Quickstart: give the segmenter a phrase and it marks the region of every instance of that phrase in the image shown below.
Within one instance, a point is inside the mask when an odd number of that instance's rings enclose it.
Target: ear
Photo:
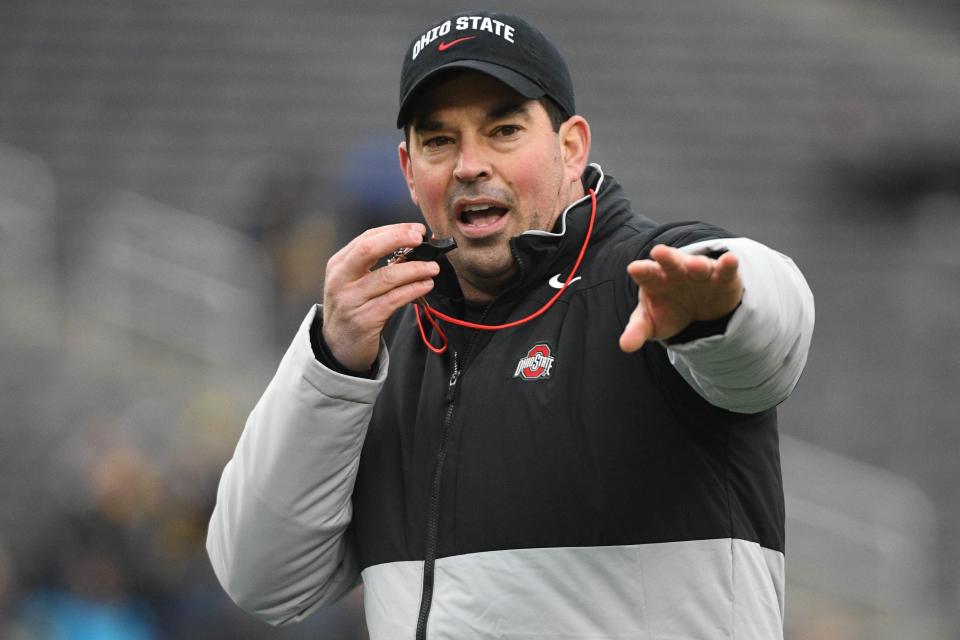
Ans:
[[[398,149],[400,165],[404,175],[413,204],[419,207],[418,198],[416,192],[412,164],[406,141],[400,141]]]
[[[565,172],[565,176],[568,182],[579,181],[588,161],[591,143],[591,134],[589,124],[582,116],[574,115],[561,124],[558,134],[561,146],[561,151]]]

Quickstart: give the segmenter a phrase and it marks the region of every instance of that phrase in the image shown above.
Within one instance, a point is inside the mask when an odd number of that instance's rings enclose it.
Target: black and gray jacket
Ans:
[[[312,309],[251,417],[224,472],[206,544],[219,580],[239,605],[275,624],[298,620],[351,590],[362,577],[368,629],[373,640],[411,638],[675,638],[765,640],[782,637],[784,570],[784,513],[775,406],[790,394],[804,366],[813,326],[813,297],[792,260],[764,246],[703,223],[659,225],[633,212],[620,187],[594,165],[583,179],[599,193],[596,228],[577,277],[547,314],[512,329],[484,332],[444,325],[451,347],[440,357],[421,344],[412,309],[401,312],[388,327],[374,380],[337,373],[315,359],[309,332],[321,315]],[[698,253],[735,252],[746,288],[741,306],[719,325],[693,325],[667,344],[651,341],[634,355],[621,352],[617,340],[637,302],[637,289],[624,268],[660,242]],[[521,271],[516,283],[483,309],[467,308],[447,264],[429,302],[441,311],[493,325],[524,317],[543,306],[565,279],[584,238],[591,205],[587,197],[566,209],[553,232],[528,232],[510,241]]]

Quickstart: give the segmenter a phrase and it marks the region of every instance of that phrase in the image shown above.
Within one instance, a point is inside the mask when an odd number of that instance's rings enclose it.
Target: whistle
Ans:
[[[424,235],[424,242],[419,246],[412,248],[398,248],[388,259],[386,264],[391,264],[410,261],[426,261],[435,260],[444,254],[458,247],[457,246],[455,239],[451,237],[440,239],[430,240],[428,236]]]

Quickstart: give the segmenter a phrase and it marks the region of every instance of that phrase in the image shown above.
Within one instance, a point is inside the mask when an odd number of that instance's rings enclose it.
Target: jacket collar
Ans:
[[[592,205],[590,195],[586,195],[565,208],[551,231],[531,230],[510,239],[511,249],[520,267],[517,279],[509,286],[507,290],[524,289],[528,283],[540,281],[541,276],[567,272],[578,254],[588,227]],[[599,240],[608,235],[621,226],[630,215],[630,204],[619,184],[610,176],[605,174],[599,164],[589,164],[582,177],[585,190],[594,189],[597,196],[597,211],[591,242]],[[430,298],[440,297],[455,300],[463,298],[455,272],[447,260],[440,257],[441,273],[436,279],[436,286]]]

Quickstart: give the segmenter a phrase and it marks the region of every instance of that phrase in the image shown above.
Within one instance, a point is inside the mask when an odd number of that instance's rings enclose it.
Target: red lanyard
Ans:
[[[594,189],[588,189],[591,200],[591,212],[588,226],[582,246],[571,271],[560,289],[538,310],[523,318],[503,324],[489,325],[470,322],[447,315],[425,304],[423,314],[431,326],[436,330],[440,337],[442,345],[438,347],[432,344],[426,334],[421,318],[420,305],[414,304],[418,328],[423,342],[433,353],[440,354],[445,352],[448,346],[448,339],[436,320],[440,320],[463,327],[480,330],[493,331],[510,328],[521,325],[538,317],[547,311],[564,292],[569,284],[574,278],[580,266],[591,237],[595,219],[597,206],[596,195]]]

